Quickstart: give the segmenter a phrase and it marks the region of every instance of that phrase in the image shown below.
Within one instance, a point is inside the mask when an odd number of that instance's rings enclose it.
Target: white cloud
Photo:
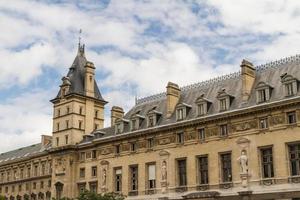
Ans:
[[[51,134],[52,126],[52,116],[51,118],[52,107],[49,101],[49,97],[52,92],[44,91],[32,91],[30,92],[26,92],[15,98],[11,99],[6,102],[0,103],[0,135],[1,141],[0,152],[11,150],[15,148],[40,142],[40,135],[45,134]]]

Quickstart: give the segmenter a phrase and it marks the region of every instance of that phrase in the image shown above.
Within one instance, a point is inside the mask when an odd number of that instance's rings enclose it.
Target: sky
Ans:
[[[39,142],[42,134],[52,135],[52,104],[48,101],[54,98],[58,92],[62,77],[66,74],[76,55],[80,28],[82,30],[81,41],[86,47],[85,51],[87,59],[96,65],[96,79],[104,99],[108,101],[105,112],[105,127],[110,124],[110,110],[113,105],[122,106],[126,112],[134,105],[136,96],[143,97],[165,91],[168,80],[184,86],[218,76],[238,71],[241,61],[245,58],[257,65],[298,54],[300,45],[300,1],[292,0],[190,0],[76,0],[65,1],[53,0],[36,1],[20,0],[0,1],[0,136],[1,140],[0,153]]]

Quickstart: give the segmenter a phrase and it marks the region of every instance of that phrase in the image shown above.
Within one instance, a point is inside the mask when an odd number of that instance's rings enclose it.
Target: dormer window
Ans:
[[[219,101],[219,110],[220,112],[225,111],[229,109],[232,102],[234,98],[233,96],[227,93],[225,89],[221,89],[218,93],[217,97]]]
[[[298,80],[292,76],[287,74],[288,73],[286,73],[281,76],[281,81],[284,86],[285,94],[286,97],[293,96],[298,92]]]
[[[183,103],[179,103],[177,106],[176,111],[176,117],[177,121],[183,120],[186,119],[187,116],[191,108],[191,106],[187,104]]]
[[[142,123],[145,118],[144,116],[140,115],[140,111],[138,111],[133,115],[131,117],[130,127],[131,131],[138,130],[140,127]]]
[[[256,99],[257,103],[261,103],[266,102],[270,100],[271,92],[272,87],[269,85],[263,82],[260,82],[256,87]]]
[[[147,127],[151,127],[156,126],[158,121],[162,115],[162,113],[157,111],[156,108],[157,108],[156,106],[154,107],[148,111],[147,116]]]
[[[211,104],[211,102],[204,98],[204,94],[203,94],[199,97],[198,97],[195,103],[197,104],[197,115],[200,116],[207,114],[209,108]]]
[[[129,121],[125,119],[117,119],[115,123],[115,134],[120,134],[124,132],[125,128],[126,126],[127,128],[128,124]]]

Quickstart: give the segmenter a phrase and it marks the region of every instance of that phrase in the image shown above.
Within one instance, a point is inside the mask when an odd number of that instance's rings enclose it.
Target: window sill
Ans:
[[[156,189],[154,188],[152,189],[147,189],[145,192],[146,195],[151,195],[156,194]]]
[[[231,182],[223,182],[225,183],[221,183],[219,184],[221,189],[228,189],[233,187],[233,183]]]
[[[197,185],[197,190],[202,191],[208,190],[209,189],[209,185],[207,184],[199,184],[201,185]]]
[[[175,191],[180,193],[188,191],[187,190],[187,186],[177,186],[175,189]]]
[[[288,178],[288,182],[291,183],[300,183],[300,176],[299,175],[297,176],[292,176]]]
[[[264,185],[268,186],[272,185],[276,183],[275,180],[275,178],[264,178],[261,180],[261,184]]]
[[[138,195],[138,191],[137,190],[135,191],[130,191],[128,192],[128,196],[137,196]]]

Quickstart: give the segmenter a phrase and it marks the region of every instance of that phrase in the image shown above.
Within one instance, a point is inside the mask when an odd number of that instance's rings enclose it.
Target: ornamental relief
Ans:
[[[191,132],[187,132],[185,135],[185,140],[195,140],[196,138],[196,133],[193,131],[189,131]]]
[[[176,142],[175,141],[175,136],[168,136],[170,137],[161,138],[157,139],[159,145],[164,145],[172,143]]]
[[[122,151],[129,151],[130,149],[130,144],[122,144],[121,147]]]
[[[218,136],[218,127],[214,127],[212,128],[208,128],[207,131],[207,137]]]
[[[138,147],[141,148],[146,148],[146,141],[142,141],[138,142]]]
[[[111,147],[107,147],[101,150],[101,155],[106,155],[111,153],[112,151]]]
[[[256,120],[252,120],[250,121],[244,122],[236,124],[233,124],[232,127],[232,131],[235,132],[244,131],[252,129],[257,129],[258,127],[258,125]]]
[[[272,125],[274,125],[283,124],[285,120],[285,118],[284,114],[278,114],[280,115],[276,115],[272,116],[271,121]]]

